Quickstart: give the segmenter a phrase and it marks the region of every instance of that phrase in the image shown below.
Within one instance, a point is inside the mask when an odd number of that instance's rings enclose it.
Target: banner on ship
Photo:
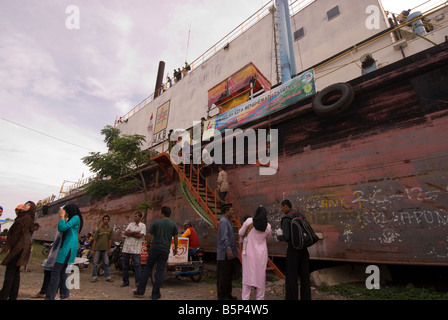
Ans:
[[[314,74],[314,68],[305,72],[284,84],[267,92],[255,99],[242,104],[228,111],[217,116],[206,123],[205,130],[212,129],[222,131],[226,129],[232,129],[279,111],[303,99],[316,93]]]

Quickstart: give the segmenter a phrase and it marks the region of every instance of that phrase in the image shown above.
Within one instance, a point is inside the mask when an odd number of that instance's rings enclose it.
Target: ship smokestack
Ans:
[[[163,80],[164,71],[165,67],[165,63],[164,61],[160,61],[159,64],[158,72],[157,76],[155,89],[154,94],[154,98],[158,97],[162,92]]]

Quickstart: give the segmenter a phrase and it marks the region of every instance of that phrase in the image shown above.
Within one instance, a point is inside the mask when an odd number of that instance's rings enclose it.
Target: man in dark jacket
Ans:
[[[309,269],[309,254],[307,248],[304,248],[300,250],[294,249],[291,242],[291,220],[299,214],[292,209],[292,203],[286,199],[281,202],[281,208],[284,216],[281,221],[281,227],[283,234],[277,237],[280,241],[284,241],[288,243],[286,258],[285,292],[286,290],[285,299],[288,300],[298,300],[298,275],[300,275],[300,296],[301,300],[311,300],[310,276]]]
[[[231,220],[234,214],[234,210],[231,204],[225,204],[223,207],[223,215],[219,221],[217,243],[217,292],[219,300],[234,300],[237,298],[232,295],[232,281],[235,270],[235,264],[238,257],[238,251],[235,237],[231,222]]]

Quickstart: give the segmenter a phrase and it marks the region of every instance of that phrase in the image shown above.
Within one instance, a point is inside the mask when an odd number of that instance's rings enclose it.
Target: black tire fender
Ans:
[[[312,107],[315,113],[320,116],[333,116],[338,114],[342,112],[348,108],[352,103],[355,97],[353,88],[350,84],[346,83],[337,83],[327,87],[316,94],[314,98],[312,103]]]

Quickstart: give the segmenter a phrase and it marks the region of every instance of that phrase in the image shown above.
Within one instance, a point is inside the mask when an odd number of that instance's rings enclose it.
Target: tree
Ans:
[[[105,136],[104,141],[108,148],[108,152],[103,154],[99,152],[91,152],[89,156],[82,158],[83,163],[90,167],[91,171],[96,174],[96,178],[87,185],[85,191],[94,198],[100,198],[110,194],[118,196],[122,196],[141,191],[144,193],[144,202],[139,204],[139,208],[144,209],[144,219],[146,222],[147,210],[152,207],[151,203],[148,199],[146,182],[143,174],[142,169],[152,163],[150,159],[150,150],[141,150],[141,147],[145,141],[145,136],[136,134],[134,135],[120,135],[120,129],[108,125],[102,129],[101,134]]]

